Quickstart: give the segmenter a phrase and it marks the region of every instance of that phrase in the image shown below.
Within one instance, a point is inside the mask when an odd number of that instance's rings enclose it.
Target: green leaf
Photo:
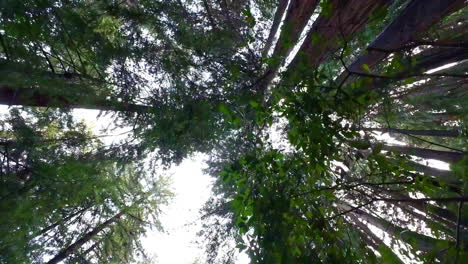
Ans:
[[[362,68],[366,73],[370,73],[370,69],[368,65],[367,64],[363,64],[362,67]]]

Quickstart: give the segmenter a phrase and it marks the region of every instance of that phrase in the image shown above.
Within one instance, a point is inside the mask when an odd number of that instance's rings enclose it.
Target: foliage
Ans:
[[[257,0],[253,1],[173,0],[84,1],[33,0],[29,1],[7,1],[0,9],[0,104],[22,106],[2,118],[1,148],[2,162],[1,210],[6,216],[0,218],[0,249],[4,251],[0,263],[42,262],[52,254],[71,263],[91,262],[128,263],[135,260],[150,261],[136,257],[146,222],[157,223],[158,205],[166,201],[168,194],[160,178],[150,176],[154,164],[169,166],[198,151],[210,155],[207,171],[215,180],[214,194],[203,210],[205,224],[199,235],[206,246],[206,262],[211,263],[233,263],[237,251],[245,251],[254,263],[401,263],[413,261],[456,263],[466,257],[468,220],[465,207],[467,184],[466,12],[464,1],[369,0],[289,1]],[[106,113],[116,128],[129,128],[128,139],[106,146],[82,124],[74,121],[70,112],[72,108],[96,109]],[[449,171],[434,167],[429,160],[446,161]]]

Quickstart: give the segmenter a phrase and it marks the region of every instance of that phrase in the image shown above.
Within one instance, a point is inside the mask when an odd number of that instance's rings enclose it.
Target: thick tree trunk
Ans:
[[[444,137],[457,137],[461,134],[459,130],[418,130],[408,129],[386,128],[367,128],[363,130],[366,131],[373,131],[387,133],[394,133],[407,134],[419,136],[425,136]]]
[[[302,66],[308,68],[315,68],[327,58],[333,52],[339,48],[340,43],[347,41],[364,28],[373,12],[378,9],[387,7],[392,1],[390,0],[351,0],[343,3],[339,0],[333,0],[329,3],[332,5],[331,14],[322,14],[317,18],[302,45],[288,68],[288,72],[292,73]]]
[[[87,233],[82,237],[78,240],[70,245],[66,248],[62,250],[50,260],[46,263],[49,264],[56,264],[62,261],[67,258],[70,254],[72,254],[86,243],[88,242],[99,233],[103,230],[108,227],[115,222],[123,215],[124,215],[124,211],[122,211],[117,214],[111,218],[99,225],[91,231]]]
[[[468,90],[468,82],[465,80],[447,78],[450,80],[443,81],[437,80],[429,81],[425,83],[420,85],[416,85],[407,90],[405,90],[399,98],[404,99],[408,99],[410,100],[414,98],[429,96],[433,95],[442,96],[451,95],[458,92],[458,90]]]
[[[131,104],[120,102],[115,102],[90,94],[85,94],[73,93],[69,91],[64,91],[63,94],[55,91],[53,92],[46,88],[14,88],[0,84],[0,104],[7,105],[16,105],[38,107],[67,108],[79,108],[108,111],[123,111],[144,113],[145,112],[150,112],[151,107],[141,105]]]
[[[317,6],[320,1],[318,0],[291,0],[281,31],[280,35],[273,54],[274,57],[279,57],[286,58],[294,47],[294,45],[290,45],[286,46],[285,43],[292,43],[294,44],[298,42],[300,36],[312,15]]]
[[[360,74],[364,77],[368,77],[367,81],[360,84],[360,87],[356,87],[357,91],[362,91],[366,92],[378,89],[379,90],[383,90],[391,84],[395,83],[398,81],[406,79],[410,77],[415,77],[423,75],[427,71],[450,63],[462,61],[468,58],[468,49],[458,48],[443,48],[437,47],[422,52],[412,57],[411,61],[406,62],[402,61],[402,65],[401,69],[390,76],[385,76],[381,77],[378,75],[370,75],[362,74],[358,72],[356,76]],[[349,84],[350,79],[345,78],[352,76],[347,75],[339,82],[344,84],[345,79]]]
[[[459,184],[461,183],[460,179],[458,179],[452,171],[447,170],[443,170],[427,166],[424,165],[416,162],[409,162],[409,165],[415,169],[417,171],[429,176],[431,176],[437,179],[439,179],[447,183],[455,184]]]
[[[455,228],[458,220],[456,215],[450,211],[430,203],[426,203],[418,201],[410,201],[405,203],[406,204],[420,211],[425,213],[438,222],[445,225],[445,226]],[[389,197],[396,200],[401,199],[405,199],[409,200],[410,198],[405,194],[387,191],[379,190],[377,191],[384,192]],[[460,223],[463,227],[468,227],[468,218],[462,216]]]
[[[275,59],[273,64],[266,70],[260,89],[262,90],[268,87],[276,75],[279,69],[292,50],[294,46],[299,40],[301,34],[311,17],[319,2],[318,0],[291,0],[288,9],[279,37],[272,55]]]
[[[429,149],[420,148],[405,146],[397,146],[383,145],[383,149],[388,151],[397,152],[404,154],[412,155],[426,159],[433,159],[443,161],[450,163],[455,163],[459,161],[468,156],[468,153],[453,152],[433,150]]]
[[[266,57],[273,43],[274,38],[278,30],[281,23],[281,21],[285,12],[288,7],[288,0],[280,0],[277,9],[276,9],[273,21],[272,26],[270,29],[269,35],[266,42],[262,52],[262,57]]]
[[[465,115],[461,112],[442,112],[440,113],[429,113],[428,115],[428,119],[431,121],[439,123],[444,123],[448,121],[450,121],[461,120],[464,116]]]
[[[391,52],[385,52],[384,50],[392,51],[401,48],[409,42],[415,39],[419,33],[423,32],[449,14],[463,7],[465,0],[413,0],[403,11],[368,47],[365,53],[361,54],[348,68],[351,72],[364,72],[362,68],[364,64],[371,68],[376,65],[388,56]],[[339,84],[349,73],[345,72],[337,79]]]

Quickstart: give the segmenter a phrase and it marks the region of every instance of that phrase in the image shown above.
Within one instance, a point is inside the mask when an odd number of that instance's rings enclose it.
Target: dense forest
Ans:
[[[0,0],[0,102],[4,107],[0,119],[0,264],[44,263],[152,263],[140,241],[149,228],[160,228],[161,207],[173,197],[165,170],[200,152],[208,156],[206,173],[214,179],[213,194],[202,209],[203,228],[197,233],[205,250],[204,263],[234,263],[240,251],[248,255],[252,263],[461,263],[468,258],[468,184],[468,5],[466,0]],[[74,109],[100,110],[111,134],[126,130],[121,139],[109,142],[74,114]]]

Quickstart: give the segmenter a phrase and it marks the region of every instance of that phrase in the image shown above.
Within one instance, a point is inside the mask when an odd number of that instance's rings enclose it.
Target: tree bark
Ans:
[[[360,87],[356,87],[357,92],[366,92],[378,89],[383,91],[389,84],[393,84],[398,81],[413,77],[424,76],[425,72],[432,69],[451,63],[462,61],[468,58],[468,49],[460,48],[450,48],[442,47],[444,48],[437,47],[422,52],[412,57],[411,61],[402,61],[402,65],[401,70],[390,75],[376,75],[361,73],[362,71],[354,72],[356,76],[362,76],[370,79],[362,83]],[[343,85],[350,82],[351,74],[347,74],[342,78],[338,78],[339,84]],[[351,69],[347,68],[350,72]]]
[[[281,31],[280,35],[273,54],[274,57],[278,57],[287,58],[294,46],[294,45],[285,46],[286,43],[291,43],[295,44],[299,40],[300,36],[312,15],[317,6],[320,1],[318,0],[291,0],[283,25]]]
[[[458,184],[462,183],[455,175],[452,171],[447,170],[443,170],[427,166],[424,165],[416,162],[409,162],[409,165],[415,169],[417,171],[422,173],[444,181],[445,182],[453,184]]]
[[[383,145],[383,149],[388,151],[397,152],[404,154],[412,155],[426,159],[433,159],[443,161],[450,163],[455,163],[459,161],[468,156],[468,153],[453,152],[433,150],[429,149],[420,148],[405,146],[397,146]]]
[[[449,210],[442,208],[437,205],[434,205],[430,203],[426,203],[418,201],[410,201],[405,203],[406,204],[418,210],[427,214],[436,221],[440,222],[448,227],[455,227],[457,222],[457,216]],[[410,200],[408,195],[400,193],[379,190],[377,191],[383,192],[392,198],[396,200],[401,199],[405,199]],[[468,218],[462,218],[460,222],[464,227],[468,227]],[[392,202],[394,201],[389,201]]]
[[[408,129],[386,128],[365,128],[364,131],[374,131],[386,133],[392,133],[407,134],[419,136],[425,136],[444,137],[457,137],[461,134],[459,130],[418,130]]]
[[[280,0],[280,1],[276,10],[275,13],[271,29],[270,30],[269,35],[266,42],[262,52],[262,57],[266,57],[273,43],[274,38],[277,32],[282,19],[285,12],[288,7],[288,0]],[[290,0],[293,1],[295,0]]]
[[[64,91],[62,94],[55,91],[53,92],[46,88],[15,88],[0,84],[0,104],[7,105],[16,105],[38,107],[67,108],[80,108],[107,111],[123,111],[143,113],[151,112],[151,107],[143,105],[139,105],[120,102],[111,101],[92,94],[86,94],[72,93],[69,91]]]
[[[464,80],[455,79],[447,78],[450,80],[443,81],[437,80],[429,81],[425,83],[420,85],[416,85],[405,91],[401,93],[403,94],[398,98],[404,99],[408,99],[410,100],[414,98],[434,95],[441,96],[450,95],[457,92],[457,90],[468,90],[468,82]]]
[[[420,250],[428,252],[435,247],[438,242],[444,240],[441,240],[426,236],[399,226],[393,224],[385,219],[376,217],[371,214],[364,211],[360,209],[356,209],[350,212],[366,222],[371,224],[381,230],[386,232],[396,239],[400,239],[406,242],[411,240],[415,240],[417,248],[414,250]],[[346,210],[352,209],[350,205],[344,204],[343,207]]]
[[[126,212],[122,211],[117,214],[111,218],[99,225],[95,228],[86,234],[78,240],[70,245],[66,248],[62,250],[50,260],[46,263],[49,264],[56,264],[62,261],[68,257],[69,255],[74,253],[78,249],[88,242],[99,233],[103,230],[108,227],[119,219]]]
[[[368,47],[365,53],[363,53],[347,68],[353,72],[363,72],[363,66],[364,64],[371,68],[376,65],[388,56],[391,52],[385,52],[381,50],[394,50],[402,47],[416,38],[418,34],[425,31],[446,16],[455,11],[463,7],[465,0],[413,0],[403,11]],[[349,72],[343,72],[337,79],[339,83],[346,78]]]
[[[315,68],[327,58],[331,53],[337,49],[339,44],[343,41],[349,41],[349,39],[364,28],[373,12],[377,9],[387,7],[393,0],[351,0],[343,3],[339,0],[331,0],[331,14],[322,14],[317,18],[298,52],[291,63],[288,68],[288,72],[295,72],[299,67]]]
[[[317,6],[319,2],[318,0],[291,0],[288,9],[279,37],[272,55],[275,59],[273,64],[268,67],[265,73],[265,76],[262,81],[260,90],[266,89],[271,83],[283,63],[299,40],[301,34]],[[286,43],[291,44],[293,45],[286,45]]]

